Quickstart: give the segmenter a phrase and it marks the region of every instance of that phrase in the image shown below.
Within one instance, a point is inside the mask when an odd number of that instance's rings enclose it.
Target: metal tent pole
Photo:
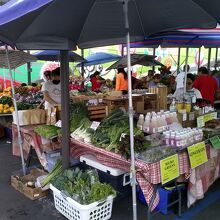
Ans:
[[[180,59],[181,49],[179,46],[178,50],[178,54],[177,67],[177,76],[179,74],[180,70]]]
[[[61,73],[61,110],[62,130],[62,168],[65,169],[69,167],[70,155],[70,118],[69,105],[70,101],[69,94],[69,60],[68,51],[64,50],[60,50],[60,57],[61,57],[60,61]]]
[[[201,56],[201,47],[199,48],[198,61],[198,70],[200,66]]]
[[[128,11],[128,1],[130,0],[125,0],[123,3],[123,8],[125,19],[125,27],[127,31],[126,42],[127,40],[127,55],[128,79],[128,88],[129,108],[128,107],[129,114],[129,118],[130,138],[130,143],[131,159],[131,163],[130,174],[132,190],[133,212],[133,220],[137,220],[137,210],[136,191],[136,176],[135,163],[134,150],[134,146],[133,121],[133,113],[132,94],[132,90],[131,71],[131,66],[130,47],[130,37],[129,30]]]
[[[12,92],[13,102],[15,110],[16,117],[17,121],[16,120],[17,127],[18,137],[18,141],[20,152],[21,159],[22,165],[23,175],[26,175],[26,165],[24,160],[23,149],[23,141],[21,136],[20,125],[19,121],[18,110],[16,101],[14,85],[12,74],[11,66],[10,63],[8,49],[7,44],[5,47],[6,52],[7,64],[8,64],[9,74],[11,82]]]
[[[189,49],[187,46],[186,50],[186,54],[185,67],[185,71],[184,84],[184,94],[186,91],[186,83],[187,79],[186,81],[187,77],[187,73],[188,69],[187,71],[188,61],[188,57]]]
[[[218,48],[216,48],[215,61],[215,66],[214,64],[215,71],[216,69],[217,65],[216,67],[218,60]]]
[[[210,71],[210,66],[211,52],[211,48],[208,48],[208,60],[207,67]]]

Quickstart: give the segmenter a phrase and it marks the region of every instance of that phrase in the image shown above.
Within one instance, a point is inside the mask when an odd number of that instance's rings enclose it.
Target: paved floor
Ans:
[[[52,194],[45,198],[41,199],[37,201],[32,201],[27,198],[10,186],[10,176],[12,172],[17,170],[21,168],[21,163],[19,158],[12,156],[11,149],[11,144],[6,142],[6,140],[0,140],[0,166],[1,170],[0,179],[0,220],[53,220],[51,219],[63,220],[65,219],[62,215],[58,213],[54,207]],[[165,215],[159,214],[154,216],[152,220],[211,220],[219,220],[220,198],[220,181],[218,180],[210,189],[206,197],[184,213],[180,219],[174,215]],[[125,198],[114,202],[112,216],[111,220],[132,220],[132,202],[131,195]],[[147,210],[146,206],[138,201],[137,205],[138,213],[138,220],[147,220],[146,214]]]

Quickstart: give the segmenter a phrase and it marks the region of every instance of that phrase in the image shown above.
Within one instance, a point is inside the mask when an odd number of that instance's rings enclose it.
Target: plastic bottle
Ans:
[[[170,135],[170,146],[175,146],[175,132],[172,131]]]
[[[177,133],[175,137],[175,145],[178,149],[179,148],[181,147],[181,137],[179,133]]]
[[[157,124],[158,128],[157,126],[157,132],[161,132],[164,131],[163,122],[162,121],[162,117],[160,116],[155,117],[157,118]]]
[[[141,131],[143,129],[144,119],[144,115],[142,114],[140,114],[139,117],[137,124],[137,129],[138,127]]]
[[[169,131],[165,132],[165,134],[164,141],[165,145],[170,146],[170,132]]]
[[[143,132],[145,133],[149,133],[150,131],[150,117],[151,116],[147,115],[146,114],[143,126]]]
[[[176,112],[172,112],[171,115],[172,120],[173,124],[174,122],[178,123],[177,113]]]
[[[162,122],[164,129],[164,130],[168,130],[168,128],[165,115],[164,114],[160,117],[162,117]]]
[[[169,109],[171,112],[175,112],[176,110],[176,108],[175,99],[173,99],[170,105]]]
[[[165,114],[167,125],[173,124],[172,123],[172,121],[171,114],[172,113],[168,112]]]
[[[149,127],[150,133],[156,133],[157,131],[157,120],[156,116],[152,116],[152,118],[150,124],[150,129]]]

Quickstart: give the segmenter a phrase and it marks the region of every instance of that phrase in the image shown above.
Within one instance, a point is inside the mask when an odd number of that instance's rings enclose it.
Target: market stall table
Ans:
[[[21,126],[20,128],[23,142],[23,151],[25,159],[28,159],[28,157],[32,147],[35,150],[39,160],[42,166],[45,167],[46,165],[46,159],[44,153],[45,152],[49,152],[53,150],[58,149],[60,148],[60,144],[58,142],[54,142],[48,139],[42,137],[37,134],[34,130],[37,125],[29,125],[25,126]],[[18,156],[20,156],[20,152],[18,143],[18,139],[17,126],[14,124],[12,124],[12,139],[13,137],[12,149],[13,155]]]
[[[204,194],[215,180],[220,177],[220,150],[213,149],[210,144],[206,144],[206,149],[208,158],[208,162],[205,163],[194,169],[191,169],[188,155],[187,151],[180,152],[178,153],[179,163],[179,172],[185,179],[189,177],[188,196],[188,206],[192,205],[196,200],[203,198]],[[73,139],[71,139],[71,147],[70,151],[72,157],[79,159],[80,156],[88,154],[95,156],[97,160],[103,164],[114,168],[118,168],[127,172],[131,171],[130,170],[130,160],[126,160],[125,158],[120,155],[92,145],[84,142]],[[135,161],[137,172],[137,179],[146,199],[146,200],[149,205],[154,197],[154,186],[161,183],[160,166],[159,162],[152,163],[148,163],[138,160]],[[35,149],[41,163],[45,162],[44,161],[42,156],[44,151],[44,144],[42,144],[42,138],[33,131],[35,126],[32,125],[28,126],[21,126],[21,132],[23,139],[23,147],[26,158],[31,146]],[[17,142],[17,128],[13,123],[12,127],[13,133],[13,154],[19,156],[19,150]],[[159,201],[159,196],[156,192],[156,196],[153,202],[151,211],[155,209]]]
[[[71,155],[76,158],[81,158],[79,157],[83,155],[90,154],[94,156],[104,165],[123,170],[130,173],[130,160],[126,160],[125,158],[120,155],[94,146],[90,144],[86,143],[73,139],[71,139],[72,146],[71,147]],[[151,211],[152,209],[153,211],[159,202],[159,196],[157,192],[154,199],[154,185],[161,183],[160,166],[159,162],[153,163],[148,163],[138,160],[135,161],[137,172],[137,179],[140,186],[142,190],[148,204],[153,200]],[[178,154],[179,160],[179,166],[180,174],[189,174],[190,170],[188,155],[185,151],[182,153]]]

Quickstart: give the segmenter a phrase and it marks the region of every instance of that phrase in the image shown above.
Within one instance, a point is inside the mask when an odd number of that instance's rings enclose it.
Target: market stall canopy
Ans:
[[[131,54],[131,66],[136,65],[151,66],[155,66],[159,65],[160,66],[164,66],[163,64],[156,60],[155,61],[156,56],[143,54]],[[107,70],[114,69],[123,68],[127,67],[127,56],[123,56],[122,58],[114,63],[109,67],[108,66]]]
[[[32,56],[32,55],[22,51],[16,50],[8,50],[8,56],[11,68],[14,69],[15,69],[20,66],[29,62],[32,62],[37,60],[36,57]],[[8,68],[8,60],[6,55],[6,51],[4,50],[0,50],[0,68]]]
[[[39,60],[50,61],[59,61],[60,59],[60,51],[58,50],[42,50],[44,51],[39,51],[32,54],[34,56]],[[85,61],[86,63],[86,60],[82,57],[74,52],[70,51],[68,52],[69,56],[69,61],[72,62],[81,62]]]
[[[190,48],[203,46],[206,47],[219,47],[220,43],[220,28],[217,28],[213,29],[181,29],[177,31],[170,31],[156,34],[152,36],[146,38],[144,41],[134,42],[131,43],[131,47],[136,48],[145,48],[143,47],[152,48],[150,47],[157,48],[158,46],[165,47],[192,47]]]
[[[115,54],[102,52],[98,52],[94,53],[90,55],[85,58],[86,60],[84,63],[83,61],[84,65],[84,66],[88,66],[100,64],[106,63],[110,62],[115,61],[121,58],[121,56]],[[79,63],[78,65],[77,63],[77,67],[80,67],[81,63]]]
[[[125,38],[127,31],[124,19],[123,6],[125,1],[119,0],[65,0],[65,4],[62,0],[12,0],[0,7],[0,39],[9,44],[14,44],[20,49],[51,49],[70,50],[75,49],[77,45],[81,48],[85,48],[124,43],[127,42]],[[220,0],[214,0],[210,1],[206,0],[187,0],[183,1],[171,0],[128,0],[128,10],[129,32],[131,37],[131,41],[142,41],[148,36],[163,31],[167,31],[179,28],[214,28],[220,19],[219,9],[220,7]]]

